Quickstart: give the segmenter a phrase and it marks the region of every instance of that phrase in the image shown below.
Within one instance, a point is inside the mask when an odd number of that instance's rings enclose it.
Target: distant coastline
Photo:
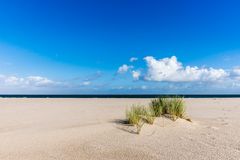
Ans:
[[[70,94],[63,95],[55,94],[48,94],[50,95],[41,94],[37,95],[33,94],[34,95],[28,94],[9,94],[3,95],[5,94],[0,94],[0,98],[148,98],[167,97],[173,97],[178,96],[186,98],[240,98],[240,94],[78,94],[80,95],[74,94],[70,95]]]

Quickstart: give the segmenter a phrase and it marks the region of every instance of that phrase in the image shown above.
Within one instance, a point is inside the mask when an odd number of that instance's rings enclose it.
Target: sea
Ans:
[[[21,94],[9,94],[5,95],[4,94],[0,95],[0,98],[150,98],[169,97],[174,97],[193,98],[240,98],[240,94],[83,94],[76,94],[72,95],[70,94],[64,95],[60,94],[56,95],[50,94],[52,95],[45,95],[43,94],[39,95],[33,94],[35,95],[25,94],[27,95]]]

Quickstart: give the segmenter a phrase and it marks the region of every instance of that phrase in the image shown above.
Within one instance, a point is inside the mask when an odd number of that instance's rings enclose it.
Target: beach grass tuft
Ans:
[[[126,111],[126,115],[128,123],[137,127],[137,133],[139,134],[143,125],[145,124],[143,123],[153,124],[155,119],[155,118],[151,109],[144,106],[138,105],[134,105],[130,108],[131,109]]]
[[[129,123],[130,124],[135,125],[139,124],[140,121],[143,120],[141,121],[146,121],[146,123],[153,124],[154,120],[154,116],[152,110],[151,110],[148,108],[144,106],[138,105],[134,105],[130,108],[131,109],[126,111],[126,116]]]
[[[126,111],[126,115],[128,123],[137,127],[137,133],[139,134],[144,123],[153,124],[156,117],[160,117],[163,116],[171,119],[175,121],[179,118],[181,118],[191,122],[191,119],[185,116],[185,112],[186,108],[182,97],[170,97],[172,98],[164,97],[159,97],[161,98],[153,99],[150,104],[149,107],[147,107],[140,105],[134,105],[130,108],[131,109]]]
[[[158,117],[166,115],[170,115],[170,118],[171,116],[173,120],[176,120],[178,118],[184,118],[185,112],[185,107],[184,103],[183,98],[179,97],[168,98],[164,97],[165,98],[159,98],[152,100],[150,104],[150,108],[151,108],[155,116]]]

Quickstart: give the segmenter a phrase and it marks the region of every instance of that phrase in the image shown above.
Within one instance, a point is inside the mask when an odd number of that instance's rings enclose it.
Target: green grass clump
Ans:
[[[182,98],[173,98],[169,100],[169,107],[168,107],[169,109],[168,114],[175,116],[178,118],[184,118],[185,110],[185,108],[184,103]]]
[[[156,117],[159,117],[166,112],[167,103],[167,99],[165,98],[157,98],[159,99],[154,99],[151,101],[150,108],[152,109],[153,113]]]
[[[134,105],[130,108],[131,109],[126,111],[126,116],[128,123],[137,127],[137,133],[139,134],[144,123],[153,124],[156,116],[157,117],[164,116],[169,118],[175,121],[176,119],[181,118],[191,122],[191,119],[185,117],[185,107],[184,103],[183,98],[180,97],[166,98],[167,97],[163,98],[153,99],[150,104],[149,107],[145,107],[140,105]]]
[[[146,112],[144,113],[146,114],[140,117],[144,120],[142,121],[144,121],[149,124],[153,124],[155,119],[155,117],[151,109],[149,108],[145,108]]]
[[[128,109],[126,112],[126,116],[129,124],[135,125],[139,124],[139,123],[141,119],[140,115],[143,115],[145,111],[146,110],[142,107],[139,107],[134,105],[134,106],[131,107],[129,111]]]
[[[153,124],[155,119],[154,115],[153,114],[152,110],[150,110],[150,109],[143,106],[138,105],[134,105],[130,108],[131,109],[126,111],[126,115],[128,123],[137,127],[137,133],[140,133],[142,127],[144,123]]]
[[[150,108],[151,108],[153,112],[156,117],[160,117],[160,116],[168,114],[169,115],[175,120],[178,118],[184,118],[185,110],[185,106],[183,100],[184,99],[179,97],[176,97],[172,98],[161,98],[155,99],[151,101]]]
[[[146,123],[153,124],[154,120],[154,118],[153,114],[151,110],[143,106],[138,105],[134,105],[130,108],[131,109],[126,111],[126,116],[129,123],[130,124],[135,125],[139,124],[140,121],[143,120],[141,121],[146,121]]]

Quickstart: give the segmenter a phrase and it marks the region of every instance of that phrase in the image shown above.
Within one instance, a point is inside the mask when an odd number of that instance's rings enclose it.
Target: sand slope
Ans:
[[[159,118],[153,126],[145,125],[140,135],[134,134],[134,128],[121,123],[125,116],[125,109],[134,103],[145,104],[149,103],[150,99],[0,99],[0,160],[85,160],[89,159],[106,160],[110,159],[119,160],[143,160],[150,159],[173,160],[212,159],[216,160],[223,159],[240,160],[240,99],[186,99],[188,114],[194,122],[192,123],[183,120],[179,120],[174,123],[167,119]]]

